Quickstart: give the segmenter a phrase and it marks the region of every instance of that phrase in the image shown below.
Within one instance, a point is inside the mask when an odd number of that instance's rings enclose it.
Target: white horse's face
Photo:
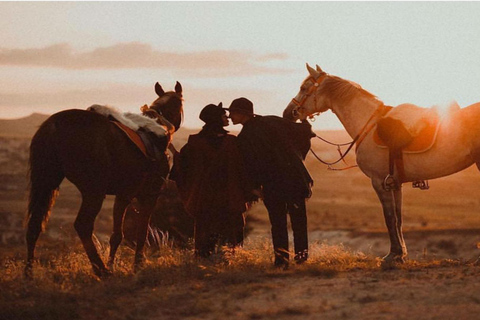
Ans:
[[[317,70],[313,69],[307,63],[307,68],[310,74],[303,82],[298,93],[291,101],[283,112],[283,117],[292,121],[303,120],[316,113],[327,111],[328,107],[324,102],[320,93],[321,84],[327,75],[317,65]]]

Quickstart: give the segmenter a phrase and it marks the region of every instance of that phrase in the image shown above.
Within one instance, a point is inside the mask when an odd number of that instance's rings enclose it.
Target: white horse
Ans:
[[[392,177],[400,183],[399,187],[387,191],[384,184],[386,178],[389,174],[389,154],[388,149],[379,147],[374,140],[374,130],[378,121],[384,116],[386,106],[372,94],[363,89],[357,84],[326,73],[317,65],[315,70],[306,64],[310,75],[303,81],[299,92],[283,112],[284,118],[294,120],[303,120],[330,109],[339,119],[348,133],[356,142],[356,161],[362,172],[370,178],[373,186],[381,202],[391,244],[390,251],[384,258],[384,263],[403,262],[407,255],[407,251],[402,231],[402,196],[401,183],[433,179],[453,174],[467,168],[475,163],[480,170],[480,102],[454,112],[440,122],[435,141],[428,150],[418,153],[403,153],[404,170],[400,177],[397,169]]]

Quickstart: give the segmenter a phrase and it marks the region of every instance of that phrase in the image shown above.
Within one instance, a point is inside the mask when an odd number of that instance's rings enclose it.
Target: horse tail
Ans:
[[[55,199],[58,194],[60,184],[65,176],[62,169],[55,150],[55,122],[47,120],[40,127],[32,139],[30,147],[29,170],[29,190],[30,188],[28,207],[28,211],[26,219],[27,229],[27,237],[35,234],[37,238],[40,232],[43,231],[50,215]]]

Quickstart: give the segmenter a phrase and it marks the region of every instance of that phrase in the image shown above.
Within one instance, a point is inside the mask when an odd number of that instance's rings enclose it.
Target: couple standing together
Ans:
[[[171,178],[176,181],[187,212],[193,215],[195,220],[195,251],[197,255],[207,257],[212,253],[217,243],[228,243],[232,246],[241,245],[243,240],[243,231],[245,224],[244,214],[248,206],[260,197],[268,211],[271,227],[275,259],[275,266],[288,268],[289,258],[289,248],[287,222],[287,214],[289,214],[293,231],[295,256],[294,260],[298,263],[306,262],[308,255],[308,242],[306,209],[305,202],[311,195],[311,188],[313,181],[304,165],[303,161],[310,147],[310,140],[314,135],[308,122],[293,123],[277,116],[259,116],[254,114],[252,102],[245,98],[238,98],[233,101],[228,109],[222,108],[222,102],[218,105],[211,104],[202,109],[199,117],[205,124],[198,134],[190,135],[187,143],[175,157]],[[243,127],[238,136],[231,135],[223,128],[229,125],[229,117],[235,125],[240,123]]]

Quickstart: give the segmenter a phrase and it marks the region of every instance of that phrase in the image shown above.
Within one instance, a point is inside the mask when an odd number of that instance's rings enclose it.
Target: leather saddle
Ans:
[[[438,130],[440,121],[440,117],[436,113],[427,119],[420,116],[416,119],[413,115],[413,120],[409,123],[418,130],[410,130],[402,120],[390,117],[389,113],[379,120],[373,134],[373,139],[377,146],[389,149],[389,173],[384,182],[384,189],[387,191],[394,190],[398,190],[401,184],[406,181],[403,159],[403,153],[420,153],[428,151],[434,144]],[[428,181],[414,181],[413,186],[422,189],[428,189]],[[398,175],[398,181],[394,177],[395,168],[397,169]]]
[[[374,141],[379,147],[397,149],[402,149],[402,152],[407,153],[420,153],[428,151],[433,145],[435,141],[439,126],[439,118],[437,118],[433,121],[428,122],[426,126],[415,136],[414,136],[406,130],[400,120],[384,117],[378,121],[377,126],[374,132],[373,137]]]

